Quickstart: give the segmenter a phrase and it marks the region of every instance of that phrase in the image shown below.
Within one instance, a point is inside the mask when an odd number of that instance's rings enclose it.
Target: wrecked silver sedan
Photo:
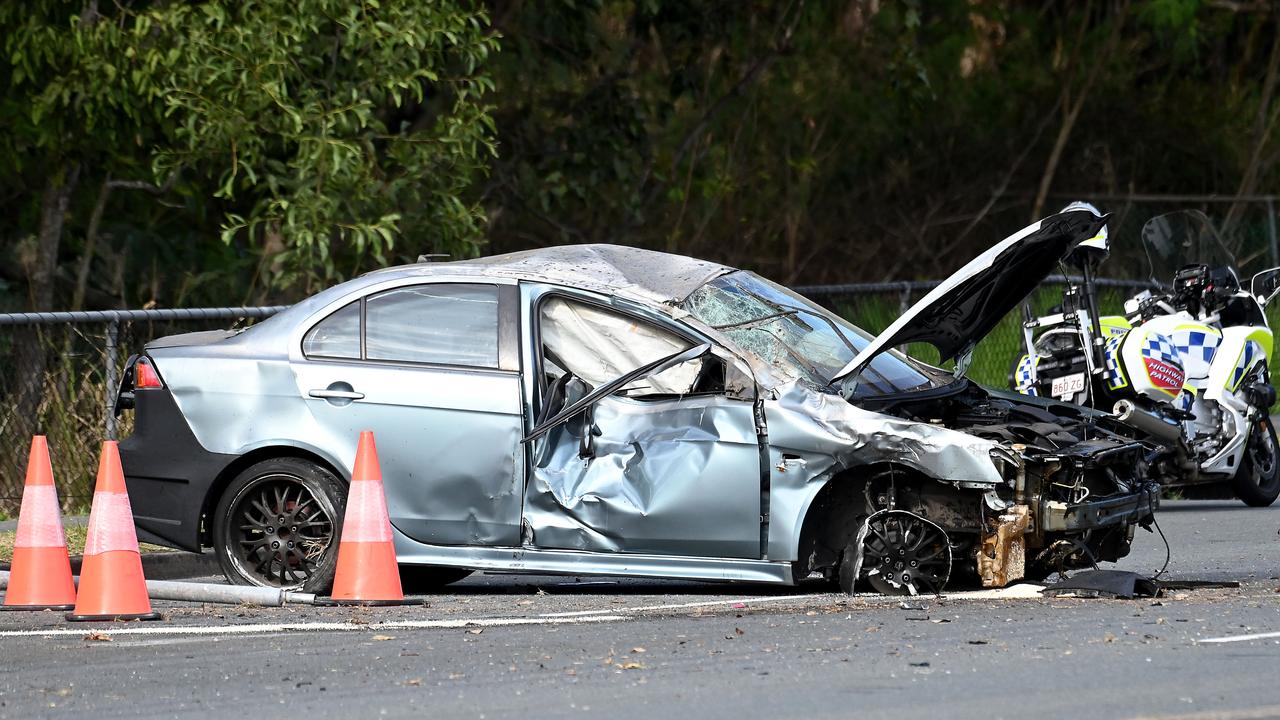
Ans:
[[[635,576],[792,584],[811,578],[894,593],[938,592],[947,584],[999,586],[1023,577],[1120,558],[1157,503],[1156,487],[1145,478],[1146,448],[1105,417],[1075,406],[985,390],[962,376],[912,360],[892,348],[908,342],[930,342],[961,367],[975,343],[1080,241],[1094,235],[1098,218],[1070,211],[1034,224],[979,256],[876,338],[803,297],[752,273],[685,257],[610,245],[556,247],[462,262],[426,263],[377,271],[325,291],[247,330],[179,335],[152,342],[128,366],[119,402],[136,414],[135,431],[120,446],[137,525],[143,539],[193,550],[212,546],[232,582],[321,590],[332,580],[341,512],[359,430],[375,431],[401,571],[420,582],[446,584],[475,571]]]

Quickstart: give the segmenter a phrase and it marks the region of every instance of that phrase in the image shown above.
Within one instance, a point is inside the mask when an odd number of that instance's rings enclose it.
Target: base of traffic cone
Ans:
[[[54,611],[59,611],[72,610],[75,604],[66,604],[64,605],[4,605],[0,606],[0,611],[43,611],[47,610]]]
[[[135,551],[108,551],[94,555],[86,555],[83,560],[75,612],[68,614],[67,619],[87,621],[102,620],[149,620],[160,619],[160,614],[152,611],[147,591],[139,554]]]
[[[106,622],[121,621],[144,620],[160,620],[164,618],[160,613],[156,612],[133,614],[99,615],[78,615],[73,612],[65,614],[65,620],[76,622]]]
[[[14,549],[9,582],[3,605],[0,610],[68,610],[74,608],[77,596],[66,546],[56,547],[20,547]]]
[[[389,540],[372,542],[344,541],[339,548],[331,599],[341,604],[361,604],[386,602],[390,604],[400,604],[404,597],[393,545]]]
[[[317,606],[328,607],[349,606],[372,607],[397,606],[427,606],[429,602],[425,599],[379,600],[366,600],[323,598],[316,598],[313,604]]]

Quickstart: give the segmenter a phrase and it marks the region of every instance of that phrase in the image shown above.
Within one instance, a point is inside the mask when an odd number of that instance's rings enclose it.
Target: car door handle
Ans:
[[[313,389],[308,392],[309,397],[329,399],[333,398],[337,399],[356,400],[362,399],[366,396],[360,392],[332,389]]]

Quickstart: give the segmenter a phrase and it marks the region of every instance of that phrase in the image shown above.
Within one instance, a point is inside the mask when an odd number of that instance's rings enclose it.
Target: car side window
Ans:
[[[369,296],[365,301],[365,359],[498,368],[498,286],[479,284],[424,284],[397,288]]]
[[[360,314],[360,301],[355,301],[333,313],[312,328],[306,335],[303,341],[303,353],[309,357],[323,357],[347,359],[357,359],[361,358],[360,335],[361,331]]]

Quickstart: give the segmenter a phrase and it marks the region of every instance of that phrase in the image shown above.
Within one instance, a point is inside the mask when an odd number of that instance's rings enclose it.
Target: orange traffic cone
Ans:
[[[52,470],[45,436],[37,435],[32,440],[12,559],[9,585],[3,606],[3,610],[69,610],[75,605],[76,593],[60,515],[60,507],[52,476]]]
[[[404,600],[373,432],[364,430],[360,436],[348,497],[338,552],[337,564],[331,599],[324,604],[352,605],[385,605],[416,604]]]
[[[66,616],[69,621],[154,620],[162,617],[151,609],[141,562],[131,509],[121,467],[117,443],[107,440],[103,445],[81,571],[78,597],[74,610]]]

